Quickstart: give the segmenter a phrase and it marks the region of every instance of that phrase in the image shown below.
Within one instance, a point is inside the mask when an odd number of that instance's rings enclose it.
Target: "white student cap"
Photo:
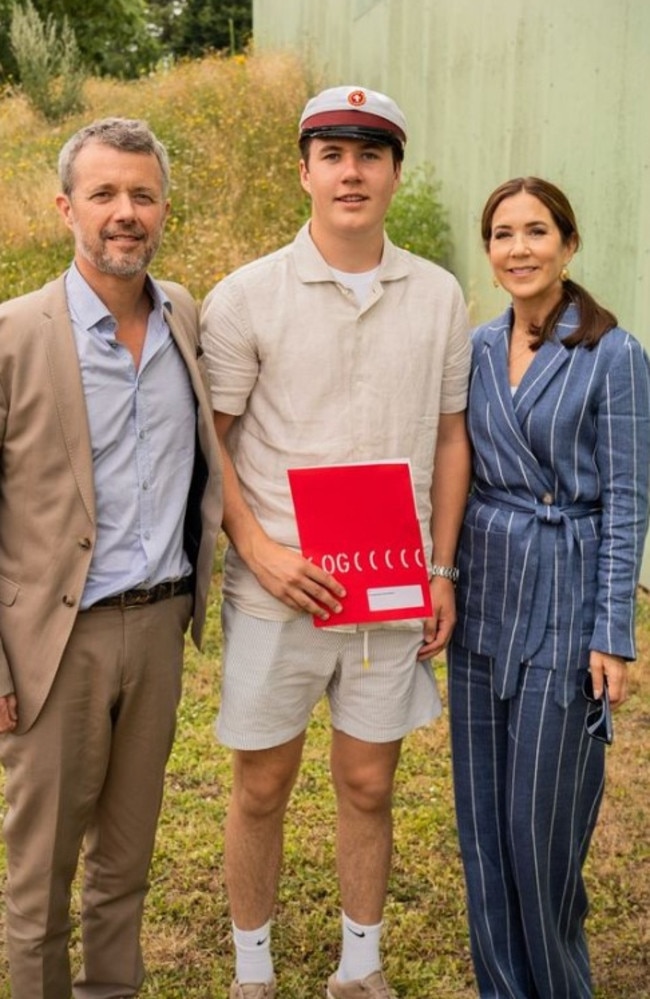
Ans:
[[[405,117],[395,101],[381,93],[361,87],[348,85],[326,89],[308,101],[301,116],[299,126],[300,138],[334,136],[372,140],[395,145],[401,150],[406,142],[407,125]]]

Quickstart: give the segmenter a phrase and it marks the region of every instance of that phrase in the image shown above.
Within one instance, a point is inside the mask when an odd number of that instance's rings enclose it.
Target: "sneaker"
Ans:
[[[240,983],[235,979],[231,984],[229,994],[229,999],[275,999],[276,993],[276,983],[275,978],[270,982],[266,983],[252,983],[244,984]]]
[[[343,983],[337,981],[336,976],[332,975],[328,982],[327,999],[397,999],[396,995],[390,988],[382,971],[376,971],[364,978]]]

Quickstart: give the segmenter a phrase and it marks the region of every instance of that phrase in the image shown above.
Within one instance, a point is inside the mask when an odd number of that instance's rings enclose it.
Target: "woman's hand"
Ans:
[[[628,698],[628,678],[627,661],[617,656],[593,650],[590,654],[589,667],[592,677],[594,695],[597,699],[602,695],[603,687],[606,679],[612,708],[616,708]]]

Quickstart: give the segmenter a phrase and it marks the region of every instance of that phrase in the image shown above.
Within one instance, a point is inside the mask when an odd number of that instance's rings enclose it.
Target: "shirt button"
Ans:
[[[76,604],[76,600],[72,597],[66,594],[65,594],[62,599],[63,604],[68,607],[74,607]]]
[[[552,505],[555,499],[553,493],[547,492],[542,495],[541,500],[545,505]]]
[[[92,543],[90,539],[86,537],[79,539],[79,545],[82,549],[87,550],[91,548]]]

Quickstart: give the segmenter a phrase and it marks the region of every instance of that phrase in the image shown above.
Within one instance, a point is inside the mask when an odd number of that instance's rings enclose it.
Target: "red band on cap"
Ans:
[[[393,122],[383,117],[363,111],[353,110],[337,110],[318,113],[304,120],[301,125],[302,132],[315,128],[331,126],[355,126],[371,128],[392,132],[403,142],[407,141],[403,131]]]

